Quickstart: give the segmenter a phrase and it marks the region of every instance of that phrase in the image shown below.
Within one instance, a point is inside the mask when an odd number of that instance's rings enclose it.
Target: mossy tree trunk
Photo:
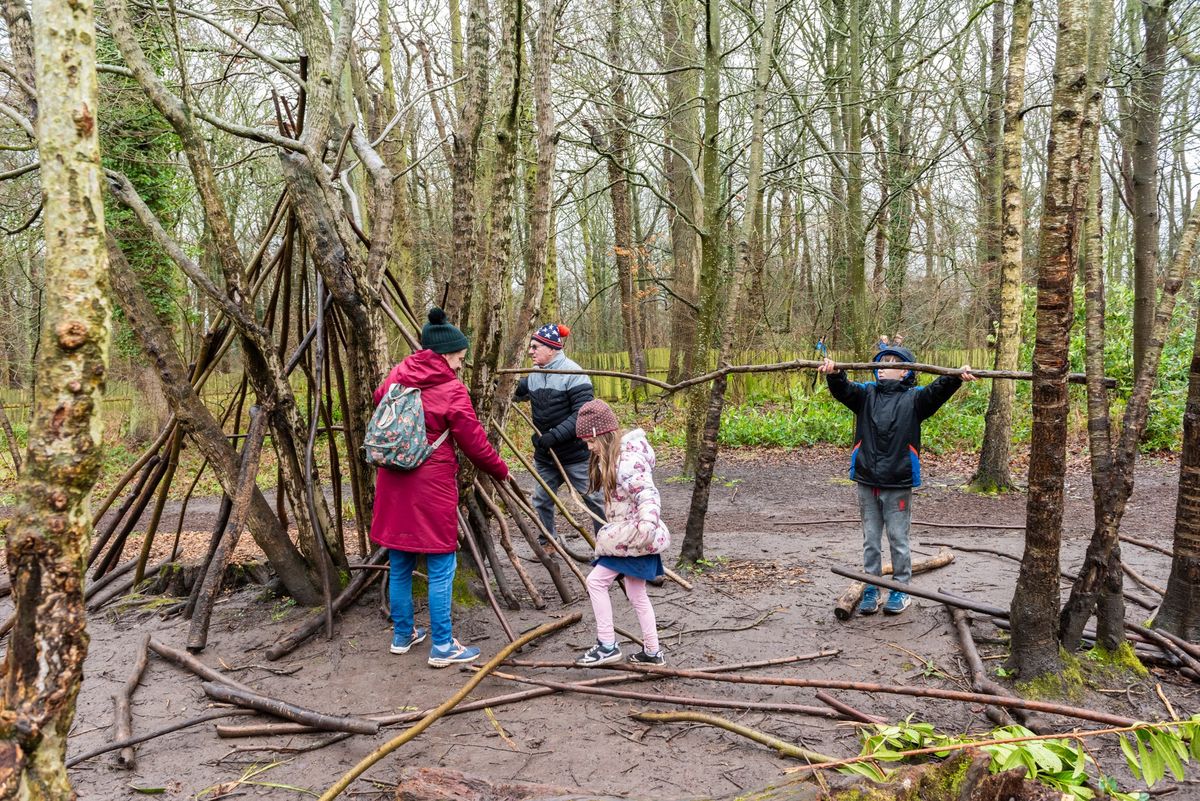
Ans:
[[[37,110],[37,130],[44,208],[46,291],[28,448],[18,487],[16,513],[6,529],[7,555],[16,619],[7,654],[3,709],[0,719],[0,797],[20,799],[74,799],[64,761],[88,644],[83,596],[84,556],[91,529],[88,497],[102,464],[100,404],[106,377],[111,330],[98,131],[95,114],[98,107],[93,5],[85,0],[36,2],[32,20],[36,86],[45,101]]]

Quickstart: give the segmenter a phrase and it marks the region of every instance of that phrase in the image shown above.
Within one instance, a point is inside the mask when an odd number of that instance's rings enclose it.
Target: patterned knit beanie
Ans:
[[[576,424],[576,435],[581,439],[590,439],[602,434],[619,430],[620,426],[616,415],[606,402],[600,399],[593,399],[582,406],[578,412]]]
[[[554,323],[548,323],[540,328],[533,334],[532,339],[542,344],[554,349],[562,349],[564,345],[563,340],[570,335],[570,330],[567,326]]]
[[[446,314],[441,308],[433,307],[428,312],[428,323],[423,327],[421,335],[421,346],[440,354],[446,354],[453,353],[467,349],[469,344],[467,337],[454,325],[446,321]]]

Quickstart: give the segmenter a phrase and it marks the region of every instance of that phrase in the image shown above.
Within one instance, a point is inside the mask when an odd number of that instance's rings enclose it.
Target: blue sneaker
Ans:
[[[874,614],[879,610],[880,602],[879,589],[872,585],[866,585],[861,601],[858,607],[859,614],[868,615]]]
[[[910,606],[911,602],[910,596],[906,593],[894,590],[892,590],[883,609],[884,613],[893,615],[900,614]]]
[[[392,643],[389,650],[393,654],[405,654],[415,645],[422,642],[426,639],[426,630],[415,626],[411,633],[407,636],[398,633],[394,635]]]
[[[443,646],[433,645],[428,660],[429,665],[436,668],[442,668],[457,664],[464,664],[473,661],[479,657],[481,652],[479,648],[464,646],[455,639],[450,644]]]

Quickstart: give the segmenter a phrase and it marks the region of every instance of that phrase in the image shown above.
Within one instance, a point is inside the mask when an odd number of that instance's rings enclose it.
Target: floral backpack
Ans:
[[[423,406],[419,389],[395,383],[388,389],[369,421],[362,446],[362,454],[365,461],[374,466],[407,471],[415,469],[428,460],[432,453],[444,443],[450,432],[446,430],[432,443],[428,443]]]

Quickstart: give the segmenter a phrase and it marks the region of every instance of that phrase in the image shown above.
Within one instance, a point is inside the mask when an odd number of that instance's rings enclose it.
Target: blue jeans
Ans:
[[[589,460],[562,464],[572,486],[580,493],[589,509],[601,519],[605,518],[602,492],[587,494],[589,482],[588,470]],[[539,483],[533,492],[532,503],[542,524],[550,534],[555,534],[556,505]],[[552,459],[546,462],[538,458],[534,463],[538,474],[547,485],[556,493],[563,483],[563,475]],[[593,529],[599,531],[600,524],[593,520]]]
[[[886,527],[894,580],[906,584],[911,581],[911,558],[909,536],[911,517],[912,488],[891,489],[872,487],[861,484],[857,487],[864,539],[864,560],[865,572],[872,575],[882,575],[881,547],[883,531]]]
[[[452,552],[443,554],[424,554],[428,576],[429,606],[432,639],[434,646],[448,646],[452,641],[451,606],[452,586],[456,568],[456,554]],[[419,554],[389,548],[390,573],[389,578],[390,611],[395,633],[406,635],[414,629],[414,616],[412,590],[412,574]]]

